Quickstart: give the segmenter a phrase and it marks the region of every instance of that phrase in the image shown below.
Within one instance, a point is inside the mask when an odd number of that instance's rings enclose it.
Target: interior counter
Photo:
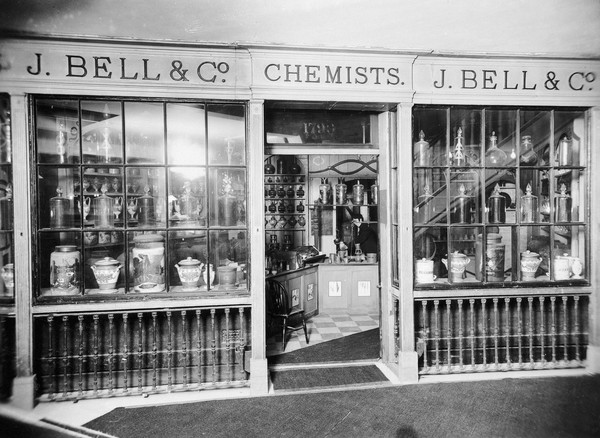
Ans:
[[[302,305],[308,317],[321,312],[325,313],[336,310],[355,310],[376,312],[379,308],[379,280],[378,263],[351,263],[342,264],[320,263],[293,270],[281,272],[267,277],[276,279],[285,285],[288,291],[290,301],[294,307]]]

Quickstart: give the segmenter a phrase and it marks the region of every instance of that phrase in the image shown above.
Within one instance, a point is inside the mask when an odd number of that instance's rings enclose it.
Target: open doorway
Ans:
[[[306,322],[308,343],[298,319],[302,315],[294,315],[296,320],[287,320],[296,330],[282,330],[281,321],[273,321],[269,311],[267,317],[267,356],[271,365],[302,363],[348,362],[379,359],[380,355],[379,228],[378,156],[374,154],[339,154],[323,153],[322,149],[311,153],[296,155],[280,153],[265,155],[265,235],[267,278],[267,292],[270,280],[281,283],[285,289],[287,304],[291,311],[301,309]]]

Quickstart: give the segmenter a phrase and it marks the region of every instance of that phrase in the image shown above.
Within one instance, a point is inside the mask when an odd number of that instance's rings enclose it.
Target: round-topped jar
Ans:
[[[521,273],[521,277],[522,281],[534,281],[535,279],[536,273],[542,261],[542,259],[538,253],[528,250],[521,253],[520,265]]]
[[[130,271],[133,273],[134,290],[138,292],[159,292],[165,290],[164,255],[164,237],[158,234],[144,234],[134,237],[134,247],[132,250],[132,255]]]
[[[122,266],[119,261],[111,257],[104,257],[104,258],[95,262],[91,267],[100,290],[104,292],[115,291],[120,272]]]
[[[79,265],[81,257],[76,245],[57,245],[50,256],[50,282],[53,288],[53,293],[59,293],[70,294],[78,292],[79,272]]]
[[[198,284],[202,274],[203,264],[197,259],[190,257],[185,258],[187,259],[181,260],[178,264],[174,265],[178,272],[184,291],[193,291],[198,289]]]

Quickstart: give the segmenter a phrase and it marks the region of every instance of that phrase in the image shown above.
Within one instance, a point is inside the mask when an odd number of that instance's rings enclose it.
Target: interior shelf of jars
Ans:
[[[306,176],[307,160],[306,156],[286,155],[270,155],[265,157],[264,198],[265,230],[265,243],[267,250],[278,250],[287,251],[292,248],[306,244],[307,240],[307,181]]]
[[[415,133],[413,172],[413,217],[415,236],[415,284],[419,287],[433,288],[451,285],[507,285],[517,283],[527,285],[531,282],[586,282],[588,228],[585,222],[587,170],[584,162],[582,125],[579,114],[566,114],[575,118],[567,123],[568,117],[555,115],[554,134],[550,135],[550,117],[528,114],[525,118],[516,111],[490,115],[479,110],[470,112],[472,124],[474,113],[486,121],[477,120],[470,130],[468,120],[427,137],[424,129]],[[489,125],[498,120],[502,125],[502,116],[513,124],[515,116],[519,121],[518,136],[507,129],[500,137]],[[424,110],[425,117],[436,117],[442,120],[452,120],[451,110],[435,113]],[[483,148],[477,140],[480,132],[489,132]],[[532,139],[531,132],[547,134],[540,139]],[[465,140],[465,126],[471,137],[470,141]],[[535,124],[543,122],[543,130]]]

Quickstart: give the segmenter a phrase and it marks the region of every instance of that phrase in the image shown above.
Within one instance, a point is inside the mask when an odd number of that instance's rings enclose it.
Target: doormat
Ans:
[[[271,380],[275,391],[280,390],[295,390],[313,388],[327,388],[343,386],[350,386],[363,385],[389,381],[376,365],[363,365],[359,366],[326,367],[279,370],[275,370],[271,371]]]
[[[377,360],[380,356],[380,347],[379,328],[377,328],[355,334],[342,337],[334,340],[323,342],[319,344],[305,347],[301,349],[286,353],[269,357],[269,365],[311,363],[344,362],[362,360]]]

